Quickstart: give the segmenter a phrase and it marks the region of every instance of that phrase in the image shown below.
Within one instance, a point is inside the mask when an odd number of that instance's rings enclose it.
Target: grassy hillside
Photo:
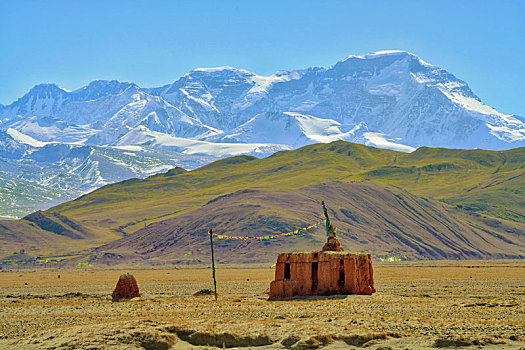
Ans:
[[[57,213],[78,223],[98,241],[108,242],[134,232],[148,225],[194,211],[216,197],[245,189],[264,190],[291,190],[332,181],[350,182],[368,179],[378,183],[394,185],[418,196],[440,200],[455,206],[459,212],[471,212],[497,219],[513,220],[525,224],[525,148],[503,151],[435,149],[423,147],[412,153],[405,153],[375,148],[341,141],[328,144],[315,144],[296,150],[279,152],[265,159],[243,156],[221,160],[192,171],[174,170],[142,180],[134,179],[107,186],[74,200],[52,208],[44,213],[52,217]],[[10,228],[15,223],[3,222],[4,227]],[[7,242],[6,249],[17,248]],[[92,245],[87,239],[85,248]]]
[[[234,236],[262,236],[285,232],[310,225],[323,219],[320,201],[329,199],[329,214],[337,227],[339,240],[345,249],[356,252],[369,252],[380,258],[394,257],[408,259],[516,258],[525,257],[525,248],[519,233],[525,225],[503,220],[496,220],[467,212],[435,200],[422,199],[399,188],[369,181],[351,182],[330,182],[292,190],[243,190],[214,199],[197,210],[150,225],[129,236],[99,248],[85,259],[92,264],[109,264],[147,261],[151,262],[206,263],[210,261],[210,255],[208,230],[213,227],[215,233]],[[298,236],[289,236],[268,240],[247,240],[215,239],[216,261],[224,263],[273,263],[277,252],[305,251],[320,250],[326,240],[325,228],[321,226]]]
[[[525,148],[501,152],[477,150],[456,150],[421,148],[412,153],[397,152],[339,141],[328,144],[316,144],[293,151],[279,152],[265,159],[243,156],[221,160],[190,172],[177,172],[173,175],[161,174],[142,180],[130,180],[105,187],[81,198],[50,209],[83,220],[97,220],[101,213],[104,218],[110,216],[120,224],[125,225],[145,219],[154,220],[165,215],[172,215],[196,209],[214,197],[246,188],[261,189],[292,189],[329,181],[352,181],[368,179],[397,186],[417,195],[438,199],[498,217],[525,222],[525,194]],[[136,227],[129,225],[128,232],[135,231]],[[100,225],[104,229],[109,225]]]

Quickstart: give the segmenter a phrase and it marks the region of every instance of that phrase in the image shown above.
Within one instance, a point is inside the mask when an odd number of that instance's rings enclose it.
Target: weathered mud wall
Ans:
[[[373,280],[373,270],[370,255],[353,254],[346,252],[310,252],[308,253],[285,253],[278,256],[275,275],[275,281],[271,282],[270,289],[270,298],[274,299],[313,295],[358,294],[365,294],[369,295],[375,292]]]

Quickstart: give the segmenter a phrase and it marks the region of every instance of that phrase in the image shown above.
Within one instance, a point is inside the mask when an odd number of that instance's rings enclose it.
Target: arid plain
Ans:
[[[13,270],[0,272],[0,348],[13,349],[55,348],[62,349],[134,348],[161,349],[255,348],[262,349],[339,349],[352,348],[387,349],[415,349],[456,347],[525,349],[525,261],[452,261],[374,263],[376,293],[370,296],[356,295],[299,299],[287,301],[268,301],[269,282],[274,278],[274,270],[268,267],[220,266],[217,271],[219,301],[208,295],[194,296],[195,292],[212,286],[210,268],[135,270]],[[137,279],[142,297],[120,302],[111,302],[111,295],[119,276],[130,271]]]

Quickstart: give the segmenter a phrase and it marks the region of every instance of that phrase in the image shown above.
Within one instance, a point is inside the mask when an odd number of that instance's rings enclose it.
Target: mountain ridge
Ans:
[[[407,115],[415,104],[420,104],[418,95],[424,93],[421,98],[437,100],[437,104],[450,103],[469,112],[461,116],[462,120],[469,119],[472,127],[477,128],[482,126],[481,122],[488,126],[488,134],[503,142],[492,141],[495,148],[505,148],[504,143],[522,142],[525,138],[523,118],[503,114],[484,104],[470,89],[466,83],[447,71],[426,62],[412,53],[396,50],[389,50],[361,56],[351,55],[328,68],[311,68],[296,70],[281,71],[265,78],[246,70],[227,67],[194,69],[173,83],[155,88],[142,88],[133,83],[101,80],[95,80],[86,86],[70,92],[54,84],[36,85],[29,93],[0,111],[0,117],[15,117],[14,106],[28,100],[39,102],[31,93],[44,87],[57,92],[59,96],[52,106],[39,105],[53,111],[63,103],[80,102],[91,102],[107,96],[117,96],[130,89],[129,95],[136,93],[159,97],[172,107],[180,111],[187,118],[197,120],[210,127],[227,139],[232,137],[228,133],[262,112],[292,112],[336,120],[343,124],[358,125],[363,119],[371,132],[382,133],[389,139],[401,137],[401,143],[414,148],[424,145],[434,147],[446,145],[437,140],[425,140],[412,130],[403,131],[399,122],[406,124],[406,117],[396,116],[396,109]],[[359,121],[354,117],[356,104],[372,98],[371,104],[386,103],[392,105],[372,118],[362,114]],[[17,112],[25,117],[35,116],[26,106],[21,106]],[[330,100],[326,95],[334,93],[347,100],[342,104],[337,100]],[[470,143],[476,142],[486,148],[492,146],[481,139],[475,137]],[[447,118],[457,114],[457,110],[442,116]],[[421,130],[412,123],[406,128]],[[319,108],[321,102],[333,106]],[[5,129],[7,121],[3,120],[0,128]],[[68,115],[63,115],[61,120],[67,123]],[[374,143],[360,135],[363,142]],[[13,127],[22,132],[22,127],[18,124]],[[392,118],[385,120],[386,115],[393,113]],[[453,141],[445,146],[455,148]],[[213,137],[217,135],[206,135],[199,138]],[[294,98],[287,91],[294,91]],[[355,136],[352,141],[359,140],[359,136]],[[451,138],[458,143],[460,138]],[[172,136],[174,131],[166,130]],[[428,118],[418,118],[420,122]],[[338,82],[335,86],[330,80]],[[41,117],[50,116],[44,113]],[[432,120],[435,126],[437,120]],[[116,142],[112,139],[106,142]],[[66,93],[69,97],[64,99]]]
[[[246,70],[229,67],[199,68],[192,70],[174,82],[157,88],[143,88],[134,83],[111,80],[96,80],[72,92],[55,84],[39,84],[9,106],[0,106],[0,131],[14,130],[19,133],[15,141],[3,138],[1,148],[20,149],[0,175],[6,183],[23,181],[37,192],[46,192],[45,184],[38,175],[20,179],[12,168],[25,167],[33,161],[32,167],[41,166],[40,175],[54,171],[51,165],[31,159],[33,150],[22,142],[31,138],[42,143],[50,142],[90,147],[129,148],[155,154],[164,167],[182,166],[192,169],[202,165],[202,159],[212,160],[242,154],[264,157],[280,150],[294,149],[310,144],[340,140],[408,152],[423,146],[468,149],[476,148],[500,150],[525,146],[525,118],[501,113],[482,103],[466,83],[445,70],[424,61],[413,53],[391,50],[361,56],[351,55],[329,67],[279,71],[270,76],[261,76]],[[35,200],[31,209],[44,209],[62,198],[71,199],[81,193],[82,183],[70,184],[77,189],[64,197],[50,195],[50,200]],[[65,164],[69,172],[76,172],[73,176],[85,182],[94,182],[93,178],[83,178],[80,169],[71,164]],[[129,169],[120,173],[144,177],[145,173],[134,171],[129,162],[119,162]],[[171,156],[196,158],[192,164],[169,161]],[[0,215],[12,216],[1,207]],[[28,213],[27,209],[19,209],[22,216]]]

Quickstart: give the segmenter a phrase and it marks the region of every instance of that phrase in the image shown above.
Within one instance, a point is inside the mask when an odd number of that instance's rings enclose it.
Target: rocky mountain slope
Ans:
[[[68,174],[83,181],[71,181],[68,186],[74,189],[69,193],[48,191],[46,183],[37,176],[19,181],[16,172],[11,168],[34,162],[33,167],[40,167],[39,175],[55,171],[33,159],[31,152],[25,152],[27,140],[31,138],[42,144],[48,142],[91,147],[134,147],[151,154],[165,167],[177,165],[192,169],[219,157],[247,154],[263,157],[280,150],[291,149],[314,143],[342,140],[409,152],[421,146],[456,148],[508,149],[525,145],[525,119],[519,116],[503,114],[482,103],[467,84],[441,68],[431,65],[411,53],[400,51],[385,51],[362,56],[350,56],[330,67],[282,71],[265,78],[245,70],[228,67],[194,69],[172,84],[156,88],[144,88],[132,83],[98,80],[72,92],[53,84],[37,85],[21,98],[7,106],[0,106],[0,131],[19,135],[15,142],[0,136],[0,149],[11,148],[10,163],[2,167],[2,191],[9,192],[8,183],[21,187],[35,196],[42,208],[79,194],[83,182],[92,183],[96,180],[82,177],[81,168],[65,161]],[[129,171],[120,170],[114,179],[148,175],[150,171],[137,172],[130,163],[121,162]],[[197,156],[184,163],[165,160],[174,157],[173,152]],[[23,204],[14,211],[27,213],[31,205]],[[19,215],[2,208],[0,215]],[[5,162],[6,157],[3,153],[0,159]]]

